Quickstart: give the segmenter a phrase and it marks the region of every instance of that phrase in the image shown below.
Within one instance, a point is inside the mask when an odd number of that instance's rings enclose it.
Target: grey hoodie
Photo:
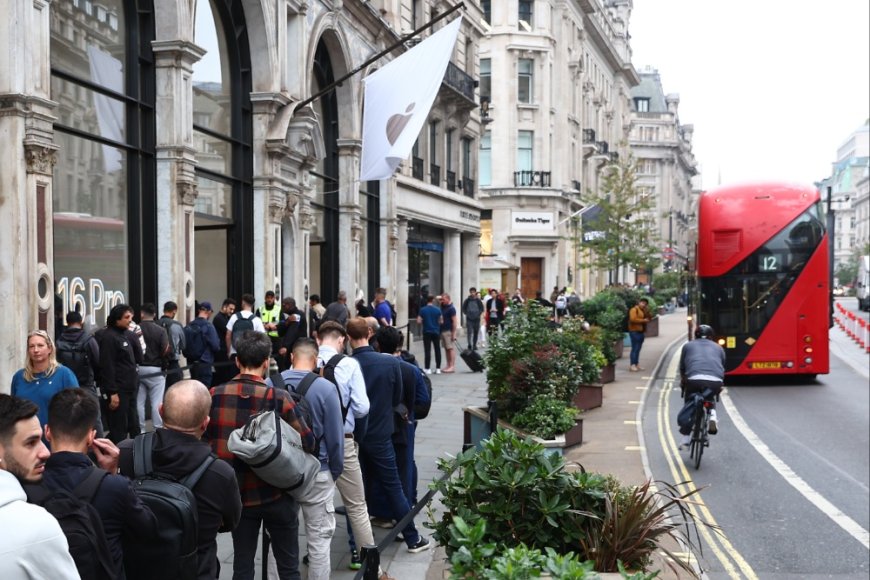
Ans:
[[[26,495],[16,477],[5,470],[0,470],[0,578],[7,580],[43,579],[63,580],[80,578],[74,562],[68,550],[68,543],[57,521],[41,507],[26,503]]]

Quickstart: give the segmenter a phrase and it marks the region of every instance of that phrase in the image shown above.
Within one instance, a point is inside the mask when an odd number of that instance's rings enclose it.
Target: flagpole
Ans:
[[[294,109],[298,110],[315,101],[333,90],[351,77],[416,36],[435,25],[435,24],[453,13],[459,9],[465,7],[464,2],[461,2],[422,26],[402,37],[395,43],[383,50],[343,76],[333,82],[314,95],[296,104]]]

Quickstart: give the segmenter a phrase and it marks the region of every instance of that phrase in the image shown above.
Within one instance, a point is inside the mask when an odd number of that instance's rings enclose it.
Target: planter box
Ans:
[[[646,327],[644,335],[646,337],[659,337],[659,317],[657,316],[652,318],[652,320],[646,324]]]
[[[593,385],[581,385],[577,393],[574,397],[572,403],[580,410],[588,410],[600,407],[603,402],[603,386],[599,384]]]
[[[615,363],[612,363],[605,366],[601,369],[599,377],[599,383],[604,384],[610,383],[615,381]]]
[[[625,340],[616,340],[613,345],[614,351],[617,359],[623,358],[625,346]]]
[[[542,439],[525,432],[502,420],[498,420],[498,426],[516,433],[522,437],[529,437],[544,447],[546,453],[564,455],[566,448],[582,444],[582,419],[578,419],[572,429],[562,435],[558,435],[553,439]],[[491,435],[489,415],[485,407],[465,407],[463,411],[464,415],[464,449],[471,446],[480,447],[481,442]]]

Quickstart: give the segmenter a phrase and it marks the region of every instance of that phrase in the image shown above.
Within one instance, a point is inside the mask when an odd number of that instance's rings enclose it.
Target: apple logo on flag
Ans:
[[[405,114],[395,114],[390,117],[386,125],[386,134],[390,145],[394,145],[403,131],[410,119],[412,115],[411,113],[415,107],[415,103],[413,101],[406,109]]]

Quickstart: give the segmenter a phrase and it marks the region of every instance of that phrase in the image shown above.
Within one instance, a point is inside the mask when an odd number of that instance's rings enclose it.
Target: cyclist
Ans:
[[[679,368],[683,387],[684,402],[688,402],[696,392],[703,394],[707,400],[713,402],[708,423],[708,433],[714,435],[718,432],[715,407],[715,398],[721,392],[724,380],[724,368],[726,357],[724,349],[712,339],[715,333],[711,326],[703,324],[697,327],[694,334],[696,339],[685,344],[682,349]],[[687,448],[691,442],[691,434],[682,434],[680,449]]]

